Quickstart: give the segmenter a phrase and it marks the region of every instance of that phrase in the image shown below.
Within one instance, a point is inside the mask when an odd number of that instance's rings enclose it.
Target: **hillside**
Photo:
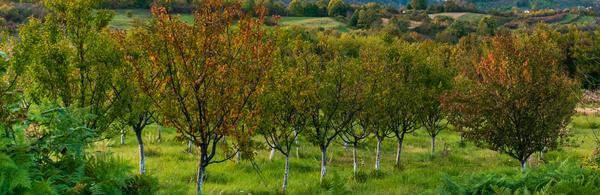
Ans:
[[[595,6],[599,6],[598,0],[463,0],[461,1],[470,2],[476,4],[479,9],[486,10],[508,10],[513,7],[517,7],[527,9],[559,8],[567,8],[580,6],[587,7]],[[375,2],[383,4],[395,6],[405,5],[411,0],[348,0],[347,2],[355,3],[359,3],[361,4],[371,2]],[[443,0],[429,0],[429,3],[443,2]]]

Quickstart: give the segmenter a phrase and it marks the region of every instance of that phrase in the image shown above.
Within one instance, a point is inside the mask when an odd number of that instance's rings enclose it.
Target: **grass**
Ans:
[[[341,32],[349,32],[349,27],[345,24],[332,18],[328,17],[284,17],[278,22],[283,26],[297,26],[307,28],[322,28],[326,30],[337,30]]]
[[[438,155],[432,159],[429,154],[430,138],[422,131],[418,131],[406,137],[402,160],[404,167],[400,170],[393,168],[396,147],[394,139],[385,139],[382,150],[382,169],[379,175],[373,174],[375,146],[375,139],[370,139],[359,148],[359,160],[360,180],[356,181],[352,179],[352,150],[346,150],[339,144],[332,145],[329,151],[328,176],[324,186],[319,183],[320,155],[318,148],[301,139],[301,158],[291,157],[290,162],[290,176],[288,194],[322,194],[326,193],[337,194],[349,193],[356,194],[436,194],[443,175],[456,176],[474,173],[498,171],[519,171],[519,163],[504,155],[485,149],[476,148],[471,142],[461,147],[459,135],[455,132],[445,131],[438,138]],[[236,162],[232,160],[224,163],[209,166],[205,191],[209,194],[275,194],[279,192],[283,170],[283,156],[278,153],[273,161],[267,160],[269,151],[265,148],[257,151],[254,162],[246,161]],[[163,142],[156,143],[152,141],[156,134],[156,126],[150,126],[145,131],[147,162],[147,172],[159,178],[160,186],[160,194],[191,194],[194,189],[194,181],[197,168],[197,157],[186,152],[186,143],[175,142],[175,129],[163,129]],[[547,160],[572,158],[577,159],[590,154],[595,146],[593,135],[590,128],[600,125],[600,118],[588,116],[575,116],[570,126],[574,135],[567,145],[558,150],[549,152],[546,156]],[[119,138],[95,145],[92,149],[97,152],[110,152],[127,160],[132,166],[137,167],[137,145],[132,132],[127,132],[126,145],[119,145]],[[539,166],[540,162],[537,154],[532,157],[531,167]],[[445,144],[450,152],[446,157],[439,154]]]
[[[463,21],[469,22],[474,24],[478,24],[481,19],[485,17],[489,16],[491,15],[476,13],[468,13],[464,15],[463,15],[458,18],[458,20]]]
[[[152,16],[149,10],[143,9],[118,9],[116,10],[112,10],[116,13],[113,19],[110,23],[110,26],[114,28],[127,29],[134,27],[137,19],[142,22],[147,22]],[[194,19],[193,15],[189,14],[175,14],[178,16],[184,21],[188,23],[193,23]]]
[[[306,28],[322,28],[326,30],[337,30],[341,32],[345,32],[349,31],[349,27],[347,25],[332,18],[326,17],[282,17],[280,21],[280,26],[298,26]],[[110,26],[114,28],[123,29],[127,29],[131,28],[136,25],[135,22],[146,22],[152,17],[149,10],[141,9],[122,9],[118,10],[115,10],[115,18],[111,21]],[[190,24],[193,23],[194,19],[193,15],[189,14],[178,14],[182,20]]]

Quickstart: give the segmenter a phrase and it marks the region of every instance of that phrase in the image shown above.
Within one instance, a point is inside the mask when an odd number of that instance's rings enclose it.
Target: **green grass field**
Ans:
[[[290,176],[288,194],[342,194],[346,192],[353,194],[436,194],[443,175],[460,176],[476,173],[495,172],[516,172],[520,171],[518,162],[493,151],[478,148],[469,142],[461,148],[458,133],[445,131],[438,138],[438,155],[434,158],[429,157],[430,138],[422,131],[418,131],[413,134],[407,135],[402,160],[405,167],[401,170],[393,168],[396,147],[394,139],[388,139],[384,141],[382,157],[382,172],[378,175],[374,174],[375,139],[368,139],[366,143],[362,144],[358,152],[359,158],[360,181],[352,180],[352,154],[350,149],[345,150],[341,144],[333,144],[329,151],[328,173],[326,185],[319,184],[320,156],[319,149],[301,138],[300,158],[290,157]],[[268,160],[269,151],[265,148],[257,151],[254,163],[250,161],[228,161],[224,163],[209,166],[205,192],[209,194],[274,194],[279,191],[283,172],[283,155],[277,154],[272,162]],[[157,177],[160,183],[160,194],[192,194],[194,189],[194,181],[197,168],[197,156],[186,152],[186,143],[174,141],[175,131],[171,129],[163,129],[163,141],[159,143],[153,142],[156,136],[157,126],[150,126],[144,132],[147,160],[147,173]],[[558,150],[549,152],[545,157],[550,161],[554,160],[579,159],[591,153],[595,145],[591,127],[600,125],[600,117],[575,116],[571,126],[573,136],[570,143]],[[132,132],[127,132],[126,145],[119,145],[119,138],[98,143],[91,149],[97,152],[109,152],[121,157],[137,168],[138,153],[137,145]],[[540,165],[539,154],[534,154],[529,165],[534,168]],[[445,144],[449,152],[447,156],[441,154]]]
[[[131,28],[136,25],[134,24],[138,21],[142,22],[146,22],[152,17],[150,11],[145,9],[122,9],[118,10],[112,10],[116,13],[114,17],[110,24],[110,26],[114,28],[125,29]],[[194,19],[191,14],[175,14],[178,16],[184,21],[188,23],[193,23]]]
[[[341,32],[345,32],[349,31],[349,27],[347,25],[332,18],[326,17],[282,17],[279,22],[281,26],[296,26],[313,29],[320,28],[327,30],[337,30]],[[127,29],[131,28],[136,25],[136,22],[146,22],[151,16],[149,10],[139,9],[128,9],[124,10],[115,10],[115,18],[111,21],[110,26],[114,28],[123,29]],[[188,23],[193,23],[194,19],[191,14],[177,14],[180,18]]]
[[[345,24],[334,19],[329,17],[284,17],[278,22],[283,26],[297,26],[301,27],[314,29],[315,28],[322,28],[328,30],[337,30],[341,32],[345,32],[349,31],[349,27]]]

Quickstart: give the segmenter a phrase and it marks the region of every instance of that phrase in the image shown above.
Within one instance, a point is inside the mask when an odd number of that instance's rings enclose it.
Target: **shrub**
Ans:
[[[157,178],[145,175],[134,175],[136,176],[129,178],[126,182],[126,186],[121,190],[126,194],[127,194],[136,195],[134,194],[140,195],[155,194],[158,190],[158,186],[159,186]]]
[[[459,177],[451,178],[448,176],[443,176],[443,182],[439,189],[440,194],[516,194],[526,192],[535,192],[543,194],[600,194],[600,189],[595,186],[600,186],[600,172],[590,169],[581,167],[578,162],[568,161],[562,162],[553,162],[541,167],[522,173],[511,172],[505,173],[500,172],[484,174],[477,174],[464,177]]]

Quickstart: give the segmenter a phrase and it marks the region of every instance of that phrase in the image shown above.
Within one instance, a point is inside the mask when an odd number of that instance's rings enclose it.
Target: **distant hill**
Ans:
[[[505,10],[510,9],[513,7],[517,7],[525,9],[561,8],[567,8],[580,6],[587,7],[596,6],[600,6],[599,0],[462,0],[476,4],[479,9],[486,10],[496,9],[497,10]],[[355,3],[360,3],[377,2],[377,3],[395,6],[405,5],[411,0],[346,0],[346,2]],[[430,0],[429,3],[438,3],[446,0]]]
[[[599,6],[598,0],[468,0],[476,4],[479,9],[486,10],[496,9],[497,10],[503,10],[510,9],[513,7],[518,7],[524,9],[539,9],[550,8],[557,9],[577,7],[579,6],[584,7],[588,7]]]

